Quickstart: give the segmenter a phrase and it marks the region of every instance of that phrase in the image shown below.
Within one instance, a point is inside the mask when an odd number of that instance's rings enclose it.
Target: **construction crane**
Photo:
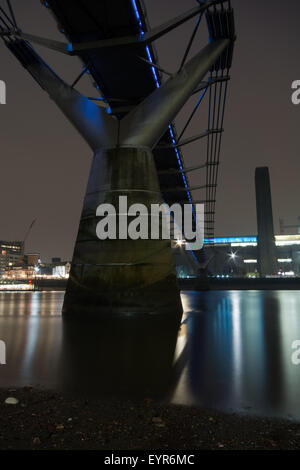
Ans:
[[[22,253],[24,256],[24,253],[25,243],[31,231],[31,230],[35,223],[37,219],[34,219],[31,223],[27,230],[27,231],[24,238],[22,242]]]

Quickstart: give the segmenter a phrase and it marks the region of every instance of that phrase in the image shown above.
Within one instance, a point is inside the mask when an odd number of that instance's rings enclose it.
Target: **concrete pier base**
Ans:
[[[120,315],[125,316],[149,314],[162,314],[181,315],[182,311],[180,296],[172,254],[170,240],[119,239],[117,229],[117,239],[100,240],[95,231],[100,218],[96,216],[97,207],[104,203],[111,203],[118,211],[119,203],[119,196],[128,196],[128,207],[136,203],[142,203],[147,207],[149,214],[151,204],[162,204],[157,174],[152,153],[149,149],[123,148],[103,149],[95,154],[91,170],[74,252],[71,271],[64,302],[63,313],[66,316],[82,315],[95,317],[109,315]]]

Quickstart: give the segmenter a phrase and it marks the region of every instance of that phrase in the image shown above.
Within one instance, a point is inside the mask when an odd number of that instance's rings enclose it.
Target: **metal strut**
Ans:
[[[223,0],[207,2],[150,31],[140,35],[79,44],[66,44],[26,34],[18,29],[11,2],[7,0],[7,4],[10,15],[0,6],[0,36],[11,51],[60,108],[94,150],[115,145],[123,147],[145,147],[154,148],[188,98],[195,93],[202,92],[193,110],[178,139],[171,145],[160,146],[156,149],[177,149],[203,138],[207,138],[207,162],[190,168],[177,170],[174,174],[183,174],[207,167],[206,201],[209,205],[207,212],[213,215],[215,208],[215,199],[221,141],[223,130],[224,111],[232,50],[232,45],[235,38],[234,27],[223,21],[221,29],[216,27],[218,17],[225,18],[227,14],[223,8]],[[105,110],[98,107],[92,101],[127,103],[123,100],[100,98],[87,98],[76,91],[74,87],[90,67],[88,63],[70,87],[59,78],[31,47],[27,40],[29,40],[61,52],[72,55],[95,49],[143,44],[147,45],[197,15],[197,21],[181,62],[179,70],[176,74],[172,74],[151,61],[137,56],[150,66],[168,75],[169,79],[144,100],[140,103],[128,103],[132,108],[126,116],[119,121],[113,116],[107,114]],[[207,132],[182,140],[183,136],[208,90],[210,94],[210,114]],[[204,13],[206,13],[211,29],[211,42],[198,54],[186,63],[190,51]],[[200,82],[210,70],[212,75],[208,81]],[[221,11],[216,9],[216,5],[222,5]],[[182,190],[189,191],[186,186]],[[212,6],[214,12],[209,12]],[[225,93],[222,92],[225,83]],[[219,70],[223,71],[219,77]],[[211,216],[209,222],[213,222]]]
[[[148,45],[199,14],[205,12],[212,6],[222,4],[224,0],[214,0],[194,8],[165,23],[142,35],[130,36],[105,40],[86,42],[88,43],[65,43],[25,33],[19,30],[15,30],[12,35],[32,42],[68,55],[76,55],[85,52],[97,49],[98,50],[105,48],[116,47],[134,46],[139,44],[144,45]]]

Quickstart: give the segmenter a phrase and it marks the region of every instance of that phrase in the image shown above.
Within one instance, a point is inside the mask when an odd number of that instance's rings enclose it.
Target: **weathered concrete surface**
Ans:
[[[63,310],[64,315],[86,315],[119,314],[123,315],[144,314],[181,314],[182,309],[171,248],[170,240],[130,240],[99,240],[96,234],[96,226],[100,219],[95,212],[100,203],[111,203],[118,209],[120,196],[128,195],[128,207],[135,203],[142,203],[150,210],[150,204],[162,203],[157,175],[152,153],[149,149],[118,148],[105,150],[95,154],[91,170],[72,263],[72,267],[65,298]]]

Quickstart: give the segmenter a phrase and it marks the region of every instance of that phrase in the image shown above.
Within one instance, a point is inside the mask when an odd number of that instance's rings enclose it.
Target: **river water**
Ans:
[[[292,343],[300,338],[300,291],[232,291],[182,292],[184,312],[179,330],[167,320],[140,321],[136,324],[129,320],[113,325],[104,322],[96,326],[89,321],[74,324],[63,320],[61,314],[64,291],[39,292],[0,292],[0,339],[6,343],[6,365],[0,365],[0,387],[16,387],[30,385],[56,389],[66,385],[74,388],[92,388],[96,390],[126,392],[137,390],[144,395],[150,394],[150,385],[167,392],[167,399],[175,403],[196,405],[228,411],[295,418],[300,420],[300,366],[292,363]]]

